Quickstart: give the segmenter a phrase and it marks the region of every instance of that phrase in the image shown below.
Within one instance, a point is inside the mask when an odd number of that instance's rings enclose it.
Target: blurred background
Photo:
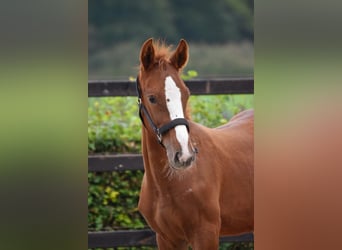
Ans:
[[[108,5],[96,14],[103,16],[107,11],[115,13],[110,18],[122,17],[114,27],[126,27],[125,19],[130,11],[123,11],[123,7],[108,8],[109,4],[118,5],[119,1],[89,0],[89,13],[87,2],[78,0],[74,1],[3,1],[0,9],[1,45],[0,99],[2,116],[0,159],[2,201],[0,242],[3,249],[83,249],[87,248],[86,219],[88,211],[84,204],[87,193],[87,145],[85,134],[90,125],[86,123],[88,113],[86,104],[88,68],[88,13],[89,17],[89,66],[96,62],[98,71],[110,62],[118,65],[109,67],[108,72],[95,74],[95,68],[89,67],[89,75],[94,74],[97,79],[135,76],[139,49],[145,39],[156,34],[147,30],[162,22],[166,15],[174,16],[184,9],[195,12],[201,9],[213,12],[211,8],[219,3],[234,4],[242,11],[246,5],[253,16],[253,1],[182,1],[178,12],[168,10],[159,13],[159,19],[152,19],[142,32],[147,36],[139,40],[125,38],[126,44],[133,42],[134,46],[122,55],[110,56],[110,48],[115,49],[123,42],[96,37],[101,27],[92,23],[97,5]],[[190,63],[205,63],[204,71],[213,65],[208,56],[213,54],[214,48],[230,44],[255,44],[255,90],[256,120],[255,148],[257,169],[255,178],[256,234],[257,249],[269,250],[306,249],[340,249],[341,218],[342,204],[339,194],[342,176],[341,141],[342,114],[341,95],[342,44],[341,27],[341,1],[256,1],[254,14],[255,38],[228,39],[223,41],[206,42],[202,39],[190,40]],[[136,27],[158,13],[149,10],[167,1],[146,1],[144,21],[132,21]],[[214,31],[216,40],[224,30],[236,29],[241,22],[219,26],[219,22],[212,22],[209,32]],[[253,52],[242,58],[249,60],[250,71],[238,73],[221,61],[219,65],[225,67],[222,75],[237,74],[251,74],[253,70]],[[188,24],[193,31],[195,23],[200,21],[199,16],[208,16],[202,13],[182,16],[187,22],[173,26],[181,28]],[[109,224],[103,223],[104,219],[94,215],[95,224],[88,223],[88,228],[102,228]],[[163,38],[172,43],[177,43],[180,37],[170,38],[178,33],[168,33],[164,30]],[[109,189],[104,199],[100,196],[96,202],[102,204],[116,196]],[[127,73],[115,69],[131,56]],[[204,44],[209,46],[199,52],[200,60],[194,59],[195,46]],[[215,70],[207,73],[191,65],[187,68],[198,70],[199,76],[220,74]],[[127,216],[118,214],[120,226],[128,221]],[[102,53],[110,59],[105,63],[95,58]],[[220,16],[214,12],[204,24]],[[125,196],[121,193],[116,198],[120,202],[125,201]],[[237,50],[233,50],[224,59],[230,59]],[[225,14],[225,18],[235,18],[234,14]],[[229,50],[220,49],[217,57]],[[106,117],[101,108],[101,123]],[[138,8],[142,1],[134,1],[134,5]],[[169,9],[171,4],[180,1],[166,2]],[[182,35],[189,40],[190,32]],[[200,105],[206,105],[209,101],[202,101]],[[208,111],[214,110],[211,102]],[[122,5],[133,1],[121,1]],[[95,131],[104,131],[94,126]]]
[[[190,46],[190,60],[186,69],[198,71],[199,77],[228,76],[253,76],[254,51],[253,46],[253,12],[254,4],[252,0],[215,0],[211,1],[201,0],[163,0],[129,1],[114,0],[110,1],[100,0],[89,0],[88,10],[89,14],[88,33],[89,79],[126,79],[137,74],[138,59],[140,48],[144,41],[149,38],[161,39],[176,46],[181,38],[186,39]]]

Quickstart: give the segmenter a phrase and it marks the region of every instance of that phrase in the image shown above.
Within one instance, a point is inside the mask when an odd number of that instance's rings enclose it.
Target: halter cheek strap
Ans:
[[[142,95],[140,86],[139,77],[137,77],[136,84],[137,93],[138,97],[139,115],[142,122],[145,127],[146,127],[142,114],[144,114],[147,120],[157,137],[159,143],[162,145],[162,136],[168,132],[170,130],[179,125],[185,125],[189,133],[189,124],[187,120],[183,118],[177,118],[172,120],[168,123],[158,128],[153,121],[148,111],[142,102]]]

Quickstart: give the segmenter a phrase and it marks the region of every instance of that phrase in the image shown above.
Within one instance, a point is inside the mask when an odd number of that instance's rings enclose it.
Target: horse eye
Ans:
[[[156,102],[156,100],[155,96],[149,96],[149,101],[153,104],[157,103]]]

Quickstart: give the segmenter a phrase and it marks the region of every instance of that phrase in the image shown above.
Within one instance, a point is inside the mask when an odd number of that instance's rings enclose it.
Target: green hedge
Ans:
[[[88,231],[111,230],[133,228],[143,228],[148,226],[137,210],[141,179],[143,175],[142,171],[126,171],[122,172],[88,173],[88,180],[89,184],[88,193]],[[98,153],[140,153],[141,145],[141,123],[138,114],[138,109],[135,97],[116,97],[114,98],[105,97],[101,98],[89,98],[88,103],[88,146],[89,154]],[[232,116],[241,111],[253,107],[253,95],[217,95],[213,96],[191,96],[189,101],[191,107],[193,120],[209,127],[215,127],[227,122]]]

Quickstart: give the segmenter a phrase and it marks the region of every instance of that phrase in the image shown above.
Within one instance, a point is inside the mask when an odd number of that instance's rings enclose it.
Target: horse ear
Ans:
[[[189,48],[187,42],[183,39],[181,39],[178,45],[176,50],[173,54],[170,59],[171,62],[178,70],[181,69],[186,66],[189,56]]]
[[[142,64],[145,70],[148,70],[153,63],[155,54],[153,44],[153,39],[151,38],[147,40],[146,40],[142,46],[140,53],[140,61]]]

